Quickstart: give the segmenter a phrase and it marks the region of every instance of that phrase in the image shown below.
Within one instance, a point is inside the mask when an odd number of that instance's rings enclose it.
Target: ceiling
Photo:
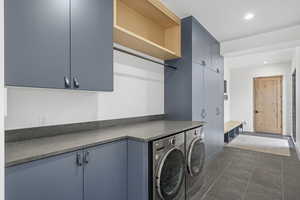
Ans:
[[[291,63],[294,52],[294,49],[284,49],[286,50],[282,50],[270,52],[247,55],[236,57],[231,57],[225,58],[225,66],[231,68],[258,66],[274,64],[283,63]],[[265,60],[266,61],[268,62],[264,64]]]
[[[300,24],[300,0],[162,0],[165,4],[179,16],[182,17],[192,15],[197,18],[202,25],[219,41],[225,41],[232,40],[260,33],[268,32]],[[246,21],[243,19],[244,15],[249,12],[255,13],[255,18],[250,21]]]

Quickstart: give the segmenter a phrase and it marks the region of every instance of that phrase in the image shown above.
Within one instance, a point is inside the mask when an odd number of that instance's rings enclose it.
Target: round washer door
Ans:
[[[167,151],[162,158],[159,164],[158,170],[157,173],[157,191],[161,199],[166,200],[171,200],[175,198],[178,194],[179,193],[184,180],[185,168],[184,157],[184,153],[179,149],[175,147]]]
[[[188,150],[187,161],[188,172],[192,177],[197,176],[202,172],[204,166],[205,158],[205,146],[203,140],[200,138],[195,138],[191,143]]]

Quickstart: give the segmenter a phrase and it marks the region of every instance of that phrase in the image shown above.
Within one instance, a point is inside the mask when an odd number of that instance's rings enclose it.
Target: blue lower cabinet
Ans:
[[[6,190],[5,199],[8,200],[127,200],[127,140],[115,142],[101,145],[91,148],[35,161],[28,163],[12,167],[6,168]]]
[[[78,165],[76,161],[77,159],[77,154],[82,155],[82,151],[78,151],[36,161],[25,164],[7,168],[6,171],[6,185],[5,192],[6,190],[5,199],[8,200],[82,200],[83,196],[83,167]]]
[[[84,171],[84,200],[127,200],[127,141],[123,141],[105,144],[100,146],[84,150],[84,160],[85,164]]]

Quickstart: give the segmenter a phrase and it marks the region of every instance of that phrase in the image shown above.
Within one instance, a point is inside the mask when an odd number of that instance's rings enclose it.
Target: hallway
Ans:
[[[207,165],[204,174],[205,183],[199,195],[201,200],[296,200],[300,198],[300,163],[298,159],[293,145],[290,138],[289,140],[291,155],[290,157],[276,155],[238,149],[237,148],[225,147],[223,152]]]

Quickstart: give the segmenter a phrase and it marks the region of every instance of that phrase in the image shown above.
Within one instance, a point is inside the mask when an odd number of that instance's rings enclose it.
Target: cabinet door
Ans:
[[[196,63],[192,63],[192,105],[193,107],[192,112],[193,120],[196,121],[205,121],[206,114],[205,113],[205,104],[204,100],[205,96],[204,75],[204,67],[200,64]]]
[[[71,71],[73,87],[75,89],[97,91],[113,91],[113,21],[113,0],[71,0]]]
[[[223,122],[220,121],[222,111],[220,107],[221,102],[220,79],[220,74],[215,72],[210,68],[205,68],[205,104],[207,115],[206,120],[208,124],[207,125],[205,129],[205,139],[207,151],[207,157],[210,158],[215,154],[220,151],[223,145],[223,140],[224,134],[221,133],[220,130],[221,127]]]
[[[88,162],[85,166],[84,171],[84,200],[97,200],[101,199],[106,200],[127,200],[127,141],[121,141],[102,145],[94,148],[87,149],[84,154],[88,154]]]
[[[221,71],[220,56],[220,46],[219,42],[215,40],[215,39],[211,37],[210,42],[210,51],[211,65],[209,67],[216,72],[220,72]]]
[[[223,56],[219,54],[218,57],[218,64],[220,71],[221,74],[224,74],[224,57]],[[224,77],[223,78],[224,80]]]
[[[212,69],[206,67],[205,70],[205,108],[207,115],[205,120],[207,124],[205,128],[205,135],[206,151],[206,155],[209,160],[214,153],[215,151],[215,132],[216,126],[215,128],[216,123],[215,118],[215,112],[216,107],[215,98],[215,91],[214,81],[215,77],[214,76],[215,72],[211,70]]]
[[[82,156],[82,152],[75,152],[36,161],[6,169],[5,196],[5,200],[65,200],[69,199],[76,200],[83,200],[83,167],[77,165],[76,161],[77,157],[77,153]]]
[[[218,111],[217,112],[217,134],[217,140],[218,151],[219,149],[220,151],[224,144],[224,74],[220,72],[220,73],[217,74],[218,93],[217,100],[218,98],[217,107]]]
[[[64,77],[69,78],[70,73],[69,52],[69,0],[5,0],[5,82],[7,86],[22,86],[31,87],[54,88],[65,88],[65,84]]]
[[[210,38],[209,34],[201,24],[194,19],[193,18],[192,35],[192,58],[193,62],[196,62],[201,64],[204,66],[210,66]]]

